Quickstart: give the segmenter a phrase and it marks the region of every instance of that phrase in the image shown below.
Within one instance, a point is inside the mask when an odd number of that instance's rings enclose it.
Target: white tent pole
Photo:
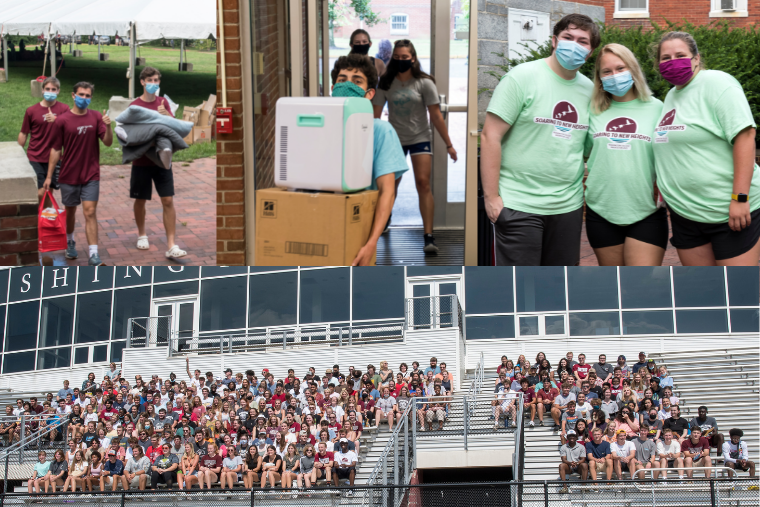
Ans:
[[[2,38],[4,57],[3,62],[4,60],[5,74],[6,80],[8,80],[9,72],[8,48],[7,38],[9,37],[4,35],[3,34]]]
[[[136,42],[135,37],[136,33],[135,29],[135,25],[136,24],[132,23],[130,29],[130,53],[129,70],[130,68],[129,77],[129,98],[134,100],[135,80],[135,48]]]
[[[180,71],[182,71],[184,48],[185,40],[183,39],[181,39],[180,58]]]
[[[218,16],[219,28],[218,51],[221,55],[220,60],[222,92],[222,105],[225,109],[227,107],[226,86],[226,61],[225,59],[224,28],[223,5],[222,0],[218,0]]]
[[[56,73],[56,49],[54,40],[53,35],[49,35],[50,53],[51,73],[51,77],[55,77]]]

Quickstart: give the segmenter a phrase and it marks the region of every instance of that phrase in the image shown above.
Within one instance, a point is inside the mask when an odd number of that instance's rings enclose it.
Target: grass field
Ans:
[[[350,52],[349,38],[334,38],[335,47],[330,49],[330,57],[336,57],[346,55]],[[464,40],[452,40],[450,50],[452,58],[465,58],[468,54],[468,41]],[[430,38],[427,39],[410,39],[414,46],[419,58],[430,58]],[[377,52],[380,39],[375,39],[370,50],[370,56],[374,56]],[[395,38],[404,38],[398,36]]]
[[[129,47],[101,46],[101,51],[109,54],[109,61],[102,62],[97,59],[98,46],[82,44],[76,47],[85,55],[81,58],[74,58],[68,55],[68,45],[63,46],[64,66],[57,75],[63,85],[58,99],[70,106],[73,102],[71,96],[72,86],[79,81],[89,81],[95,85],[91,108],[101,112],[108,109],[108,101],[113,96],[128,97],[128,80],[125,75],[128,67]],[[157,68],[162,72],[161,95],[167,95],[180,106],[176,114],[180,118],[184,106],[197,106],[211,94],[216,93],[216,53],[186,50],[187,61],[195,66],[192,72],[178,72],[179,49],[142,47],[138,49],[138,56],[146,58],[146,64]],[[30,95],[30,81],[42,74],[42,61],[11,61],[8,83],[0,83],[0,142],[16,141],[26,108],[41,100]],[[216,146],[213,142],[198,144],[175,154],[174,161],[187,161],[216,155]],[[101,165],[121,164],[121,152],[113,148],[119,146],[114,136],[114,147],[108,148],[101,144]],[[138,97],[143,91],[138,79],[134,90]],[[44,74],[50,76],[49,60]],[[143,67],[137,67],[135,71],[139,74]],[[27,46],[27,50],[34,50],[34,46]]]

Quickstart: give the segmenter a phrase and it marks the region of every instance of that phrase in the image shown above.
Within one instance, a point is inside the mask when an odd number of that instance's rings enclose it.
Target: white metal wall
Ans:
[[[63,380],[70,380],[70,388],[81,387],[90,372],[95,373],[96,381],[100,382],[109,370],[109,362],[99,362],[74,367],[51,370],[44,370],[12,374],[0,375],[0,388],[21,392],[40,391],[49,391],[55,393],[63,387]]]

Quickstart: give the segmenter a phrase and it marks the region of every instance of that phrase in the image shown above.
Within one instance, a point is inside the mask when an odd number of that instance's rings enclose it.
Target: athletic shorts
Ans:
[[[81,185],[71,185],[63,183],[59,183],[61,194],[62,205],[72,207],[80,205],[84,201],[92,201],[97,202],[99,199],[99,180],[93,180]]]
[[[130,198],[136,199],[151,200],[153,183],[155,183],[156,190],[159,197],[168,197],[174,195],[174,186],[173,173],[172,169],[166,169],[156,166],[138,166],[132,165],[130,184]]]
[[[48,171],[48,163],[30,161],[30,165],[31,164],[37,176],[37,181],[38,189],[42,188],[45,180],[46,180]],[[58,177],[60,172],[60,161],[56,166],[53,174],[51,180],[51,189],[59,189],[58,181]]]
[[[675,460],[667,460],[667,468],[675,468],[675,464],[676,464]]]
[[[587,206],[586,211],[586,231],[590,246],[594,248],[604,248],[623,244],[628,237],[646,243],[666,249],[669,233],[668,229],[667,212],[666,208],[661,208],[638,222],[625,226],[618,225],[610,222]]]
[[[580,244],[583,214],[583,207],[567,213],[555,215],[541,215],[514,210],[504,207],[494,225],[496,265],[517,266],[574,266],[580,262]]]
[[[431,142],[423,142],[407,145],[402,146],[402,149],[405,155],[409,154],[412,156],[422,154],[427,154],[432,155]]]
[[[741,231],[735,232],[730,229],[728,223],[714,224],[701,223],[687,219],[670,209],[670,217],[673,235],[670,242],[676,249],[688,249],[698,247],[710,243],[716,260],[730,259],[746,253],[754,247],[760,239],[760,208],[751,213],[751,224]]]
[[[334,471],[338,478],[341,479],[349,479],[350,477],[350,472],[355,471],[355,467],[349,467],[347,468],[336,468]]]

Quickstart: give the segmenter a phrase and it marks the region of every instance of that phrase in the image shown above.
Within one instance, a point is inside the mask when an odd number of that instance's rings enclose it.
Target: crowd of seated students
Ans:
[[[425,370],[415,361],[410,369],[404,362],[395,374],[383,360],[378,371],[371,363],[364,373],[350,365],[345,375],[336,364],[319,377],[313,367],[300,379],[291,368],[283,379],[278,379],[265,367],[259,377],[252,369],[235,375],[229,367],[221,378],[191,367],[187,358],[186,379],[171,373],[166,380],[154,374],[148,382],[138,374],[130,384],[114,362],[101,382],[96,382],[94,373],[73,390],[67,380],[55,397],[51,392],[41,408],[34,399],[6,407],[7,416],[0,430],[7,445],[18,440],[22,413],[30,432],[61,418],[66,421],[49,440],[59,441],[63,448],[42,450],[27,485],[29,493],[131,489],[154,490],[159,486],[184,490],[192,488],[284,487],[294,492],[322,481],[335,485],[346,479],[353,487],[363,431],[385,422],[392,431],[414,399],[420,401],[408,412],[411,423],[419,423],[421,431],[442,430],[455,383],[452,374],[434,356]]]
[[[550,423],[559,434],[561,463],[558,468],[562,481],[575,472],[583,479],[597,480],[597,474],[604,474],[609,481],[614,474],[620,480],[626,471],[634,478],[668,478],[668,474],[654,470],[649,474],[639,470],[675,468],[671,475],[682,480],[694,478],[694,468],[713,467],[721,457],[726,467],[755,474],[755,463],[748,460],[747,445],[741,439],[743,432],[737,428],[730,430],[730,441],[725,441],[715,419],[709,416],[707,406],[699,406],[697,416],[689,420],[681,417],[680,400],[673,393],[673,379],[664,365],[659,366],[643,352],[639,352],[638,361],[630,366],[623,355],[618,356],[617,363],[608,363],[604,354],[599,355],[597,363],[587,364],[585,354],[578,354],[578,362],[573,359],[574,354],[570,351],[553,366],[544,353],[540,352],[532,364],[521,354],[515,363],[503,355],[497,370],[494,406],[495,428],[501,415],[515,424],[517,393],[522,393],[528,426],[534,427],[537,414],[540,427]],[[710,458],[711,448],[716,448],[717,458]],[[711,472],[704,470],[706,478]]]

